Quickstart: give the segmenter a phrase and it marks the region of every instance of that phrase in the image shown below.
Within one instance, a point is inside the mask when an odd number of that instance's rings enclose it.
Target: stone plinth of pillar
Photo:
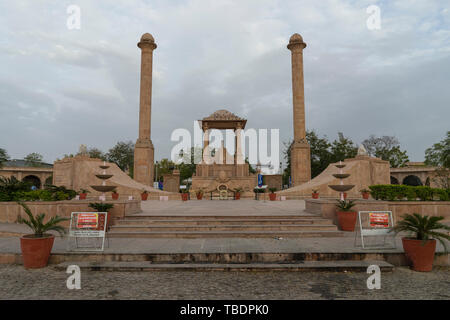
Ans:
[[[311,180],[311,167],[310,152],[310,148],[309,144],[305,141],[298,141],[294,143],[291,147],[291,175],[292,185],[295,186],[302,184]]]
[[[154,174],[154,148],[151,140],[149,139],[142,140],[138,139],[135,145],[134,154],[134,180],[149,186],[153,186]]]
[[[170,174],[163,174],[163,189],[164,191],[173,192],[179,192],[180,188],[180,174],[179,170],[175,170]]]
[[[304,84],[303,69],[303,49],[307,46],[303,39],[299,34],[295,33],[291,37],[287,47],[291,52],[292,74],[293,109],[293,123],[294,139],[293,144],[291,147],[291,173],[292,185],[296,186],[311,180],[310,147],[306,139],[305,118]]]
[[[136,142],[134,154],[134,179],[137,181],[146,185],[152,186],[154,177],[154,148],[151,139],[151,108],[152,86],[152,67],[153,51],[157,46],[152,35],[148,33],[145,33],[137,45],[141,50],[141,67],[140,90],[139,128],[139,137]]]

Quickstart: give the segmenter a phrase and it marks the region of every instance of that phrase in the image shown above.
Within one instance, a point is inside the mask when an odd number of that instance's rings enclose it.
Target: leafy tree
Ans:
[[[183,158],[183,162],[177,166],[180,171],[180,180],[183,181],[183,180],[191,178],[196,171],[196,162],[198,162],[202,160],[203,153],[203,149],[200,147],[191,147],[190,153],[184,153]]]
[[[42,165],[43,157],[41,154],[33,152],[33,153],[28,154],[24,159],[29,166],[31,166],[38,167]]]
[[[347,158],[355,158],[358,149],[351,139],[344,137],[343,133],[339,132],[338,135],[338,139],[332,142],[330,150],[331,154],[331,158],[329,163],[333,163],[335,162],[342,161]]]
[[[320,174],[324,170],[326,169],[328,165],[332,162],[332,154],[330,150],[331,144],[326,137],[320,138],[315,131],[306,131],[306,138],[310,146],[311,152],[311,177],[313,178]]]
[[[245,159],[245,164],[246,162],[249,166],[249,172],[250,174],[254,174],[258,171],[249,163],[249,160],[247,156]]]
[[[2,148],[0,148],[0,168],[2,168],[4,162],[8,161],[10,159],[9,155],[8,155],[6,150]]]
[[[89,148],[88,153],[91,158],[97,158],[105,161],[107,160],[106,155],[100,149],[93,147],[94,148]]]
[[[430,148],[426,149],[425,154],[425,164],[429,165],[447,168],[450,168],[450,131],[447,131],[446,137],[441,141],[435,144]]]
[[[364,140],[362,143],[368,152],[369,156],[374,156],[390,162],[390,166],[394,168],[401,167],[405,166],[409,159],[406,152],[401,150],[399,142],[397,138],[393,136],[388,136],[376,137],[375,135],[371,135],[368,139]]]
[[[355,157],[357,153],[357,148],[351,139],[347,138],[341,133],[339,133],[339,138],[331,143],[329,141],[325,135],[322,139],[314,130],[306,132],[306,139],[310,145],[311,157],[311,177],[314,178],[327,168],[329,164],[342,160]],[[288,184],[291,173],[291,165],[290,150],[292,145],[292,141],[282,143],[284,146],[283,155],[287,165],[283,172],[283,184]]]
[[[282,181],[283,179],[283,185],[288,185],[289,183],[289,178],[291,174],[291,154],[290,152],[293,141],[289,140],[291,141],[285,142],[283,142],[283,157],[285,160],[287,165],[283,172]]]
[[[438,167],[435,171],[435,176],[433,179],[434,182],[441,188],[450,190],[450,168],[442,167]]]
[[[165,159],[162,159],[156,163],[155,164],[155,173],[156,181],[162,181],[162,177],[164,174],[168,174],[172,172],[172,171],[175,167],[175,163],[173,161],[166,159],[168,158],[163,158]],[[157,177],[156,175],[157,173]]]
[[[130,176],[133,177],[134,155],[134,144],[131,140],[127,142],[119,142],[112,148],[108,152],[105,156],[107,161],[115,163],[120,169],[126,172],[128,171]]]

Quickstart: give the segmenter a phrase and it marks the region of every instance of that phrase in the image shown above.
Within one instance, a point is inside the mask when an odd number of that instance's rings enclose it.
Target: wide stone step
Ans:
[[[155,231],[141,232],[131,231],[127,232],[117,231],[113,229],[108,234],[109,237],[114,238],[186,238],[285,238],[316,237],[341,237],[345,234],[341,231],[323,231],[319,230],[315,231],[239,231],[203,231],[205,232],[197,231]]]
[[[117,221],[116,225],[161,225],[210,225],[299,225],[310,224],[329,225],[333,222],[329,219],[314,219],[310,218],[308,219],[304,218],[300,219],[220,219],[222,220],[214,219],[207,220],[205,219],[196,219],[198,220],[190,219],[157,220],[149,219],[130,219],[126,218]]]
[[[152,232],[156,231],[161,232],[170,232],[185,231],[190,232],[199,231],[203,232],[208,231],[214,232],[219,231],[314,231],[337,230],[336,225],[320,225],[315,224],[299,225],[227,225],[223,224],[217,225],[181,225],[174,224],[170,225],[117,225],[111,227],[111,231],[124,232]]]
[[[337,261],[301,261],[289,263],[222,263],[161,263],[139,262],[102,262],[98,263],[92,262],[68,262],[60,263],[54,267],[58,270],[65,271],[69,265],[78,265],[82,270],[97,271],[186,271],[267,271],[285,271],[308,272],[326,271],[329,272],[342,272],[346,271],[355,272],[366,272],[369,265],[375,265],[379,266],[381,271],[388,272],[394,269],[393,265],[384,261],[370,260],[360,261],[341,260]]]
[[[167,215],[160,215],[138,214],[131,215],[127,215],[121,220],[134,220],[132,219],[141,220],[205,220],[225,220],[229,219],[238,220],[263,220],[272,219],[276,220],[295,219],[321,219],[321,216],[316,214],[294,215],[235,215],[225,215],[203,214],[195,215],[189,214]]]

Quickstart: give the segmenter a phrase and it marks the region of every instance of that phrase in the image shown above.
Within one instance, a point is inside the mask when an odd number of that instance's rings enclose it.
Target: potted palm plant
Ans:
[[[79,193],[79,199],[81,200],[85,200],[87,196],[87,193],[89,193],[89,191],[85,189],[82,188],[79,192],[78,195]]]
[[[370,192],[371,191],[367,189],[364,189],[360,190],[360,191],[362,195],[363,199],[367,199],[365,200],[369,199]]]
[[[196,194],[197,200],[202,200],[202,198],[204,191],[201,189],[200,189],[196,191]]]
[[[92,208],[98,212],[106,212],[108,213],[107,224],[107,228],[108,230],[112,223],[112,219],[110,217],[109,212],[114,206],[114,205],[110,203],[99,202],[97,203],[89,203],[88,207]],[[105,218],[104,216],[99,216],[99,220],[98,229],[101,230],[103,229],[105,221],[104,222]]]
[[[416,271],[422,271],[424,272],[431,271],[434,259],[436,246],[436,239],[443,245],[446,252],[447,252],[447,246],[444,240],[450,240],[450,234],[442,232],[438,230],[450,230],[450,226],[438,222],[445,218],[441,216],[423,216],[414,212],[413,214],[407,214],[402,217],[403,219],[394,226],[391,231],[398,233],[404,231],[409,233],[409,237],[402,237],[402,243],[405,254],[412,264],[412,269]]]
[[[38,214],[35,218],[26,204],[19,202],[29,219],[22,218],[19,214],[17,221],[18,223],[25,224],[31,228],[34,234],[28,234],[21,237],[20,240],[22,255],[25,268],[41,268],[47,265],[54,241],[54,235],[48,233],[48,231],[57,231],[61,236],[65,234],[65,228],[57,224],[71,219],[67,218],[64,218],[57,215],[51,218],[44,224],[45,215],[44,213]]]
[[[141,194],[141,200],[146,201],[148,197],[148,191],[144,189]]]
[[[189,191],[186,189],[182,189],[181,191],[181,195],[182,201],[187,201],[189,196]]]
[[[270,201],[274,201],[276,200],[276,196],[275,192],[277,191],[277,188],[269,188],[270,193],[269,196]]]
[[[115,188],[112,192],[112,199],[114,200],[118,200],[119,196],[119,195],[116,191],[116,190]]]
[[[241,193],[243,190],[243,189],[239,187],[235,189],[235,200],[239,200],[241,195]]]
[[[317,189],[313,189],[312,192],[312,197],[313,199],[317,199],[319,198],[319,194]]]
[[[336,200],[339,202],[336,204],[337,210],[337,215],[340,228],[344,231],[354,231],[355,226],[356,222],[357,214],[355,211],[351,211],[352,207],[356,206],[355,205],[354,201],[350,200]]]

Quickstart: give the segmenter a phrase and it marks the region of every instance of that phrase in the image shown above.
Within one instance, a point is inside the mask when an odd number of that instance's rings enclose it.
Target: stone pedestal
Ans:
[[[268,189],[272,188],[276,188],[278,192],[279,191],[282,190],[282,175],[280,174],[275,174],[271,175],[265,175],[263,176],[264,182]]]
[[[142,140],[138,139],[135,145],[134,156],[134,180],[149,186],[153,186],[154,174],[154,148],[152,143],[150,139]]]
[[[310,147],[306,140],[302,142],[302,141],[294,143],[291,148],[291,173],[292,185],[295,186],[302,184],[311,180],[311,168],[310,151]]]
[[[174,170],[173,173],[169,174],[164,174],[163,177],[163,189],[164,191],[173,192],[179,192],[180,186],[180,173],[178,170]]]

